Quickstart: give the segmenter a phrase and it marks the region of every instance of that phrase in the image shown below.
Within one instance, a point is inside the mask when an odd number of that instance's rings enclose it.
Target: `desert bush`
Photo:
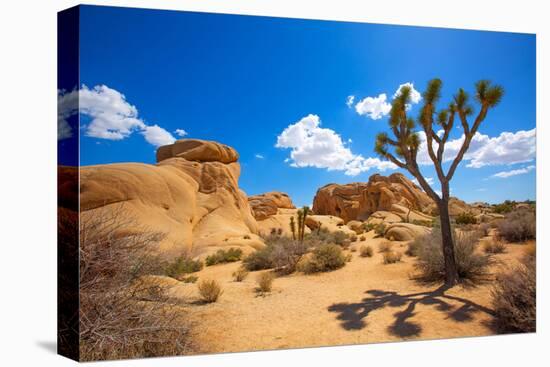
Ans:
[[[350,248],[350,252],[353,252],[351,253],[357,252],[357,248],[358,247],[354,246]]]
[[[486,253],[493,254],[500,254],[505,252],[506,251],[506,247],[504,243],[500,241],[492,239],[493,240],[486,241],[484,242],[483,249]]]
[[[157,246],[165,235],[145,230],[128,232],[127,228],[139,228],[134,220],[130,220],[122,205],[93,216],[82,216],[80,226],[79,319],[80,341],[80,358],[84,361],[174,355],[189,351],[189,328],[180,309],[165,296],[167,287],[139,281],[143,275],[162,273],[162,263],[156,255]]]
[[[246,269],[241,267],[232,273],[232,276],[235,282],[241,282],[247,277],[249,273]]]
[[[506,214],[511,212],[515,209],[516,202],[514,201],[507,200],[502,203],[493,205],[492,209],[494,213],[502,214]]]
[[[489,223],[481,223],[478,228],[481,233],[483,237],[488,236],[491,228],[491,224]]]
[[[200,271],[203,267],[202,261],[198,260],[192,260],[187,253],[178,257],[172,262],[165,265],[164,273],[168,276],[175,278],[182,276],[183,274],[187,274]]]
[[[272,288],[272,285],[275,278],[274,274],[270,272],[266,272],[259,274],[256,279],[258,286],[258,290],[263,293],[270,292],[271,292]]]
[[[412,224],[429,227],[432,227],[433,225],[433,221],[431,220],[425,220],[413,219],[412,222]]]
[[[430,241],[431,237],[431,235],[422,235],[417,237],[412,241],[408,243],[407,248],[405,252],[406,255],[412,257],[417,257],[419,253],[420,248],[426,246],[426,242]]]
[[[185,283],[196,283],[198,279],[199,278],[195,275],[190,275],[188,276],[179,278],[179,280]]]
[[[345,261],[347,262],[351,262],[353,258],[352,254],[348,254],[346,255],[345,256]]]
[[[198,285],[199,293],[204,302],[211,303],[216,302],[219,298],[223,292],[222,288],[216,280],[202,280]]]
[[[373,255],[373,250],[371,246],[367,246],[363,245],[360,249],[360,256],[363,257],[372,257]]]
[[[352,242],[356,242],[358,238],[357,235],[351,235],[349,238],[350,241]]]
[[[364,231],[367,232],[374,230],[375,226],[373,223],[363,223],[362,228],[363,226]]]
[[[400,261],[402,256],[401,252],[395,251],[388,251],[383,253],[383,260],[384,264],[390,264],[395,263]]]
[[[388,241],[383,241],[385,242],[381,242],[378,247],[379,252],[381,252],[381,253],[390,251],[392,248],[392,243]]]
[[[505,219],[500,221],[498,224],[498,236],[503,239],[510,242],[523,242],[527,240],[536,238],[536,217],[534,212],[530,210],[525,209],[513,211],[507,214]]]
[[[498,275],[492,293],[492,300],[496,323],[499,332],[505,333],[526,332],[536,332],[536,260],[534,256],[526,256],[520,265],[509,271]]]
[[[207,266],[210,266],[222,263],[235,262],[240,260],[242,255],[242,250],[238,248],[233,248],[233,247],[226,250],[222,249],[217,250],[215,253],[206,257],[205,262]]]
[[[303,268],[301,270],[307,273],[324,272],[338,269],[344,266],[346,261],[341,249],[339,246],[332,244],[323,244],[316,248],[303,264]]]
[[[348,236],[342,231],[337,231],[332,234],[332,243],[336,244],[341,246],[345,244],[348,239]]]
[[[272,246],[267,246],[259,250],[253,252],[243,259],[243,264],[246,269],[250,271],[254,271],[272,268],[273,267],[271,259]]]
[[[479,239],[475,232],[462,232],[454,230],[455,259],[460,280],[466,280],[475,281],[484,278],[488,275],[488,266],[493,262],[489,255],[476,252],[476,245]],[[420,279],[430,281],[439,281],[445,279],[444,262],[442,247],[441,232],[432,230],[432,234],[428,235],[418,248],[418,260],[415,266],[420,273]]]
[[[360,239],[360,241],[365,241],[366,239],[366,237],[365,236],[361,236]]]
[[[463,212],[458,215],[455,219],[455,223],[458,225],[462,225],[475,224],[477,223],[475,216],[472,212]]]
[[[381,237],[384,236],[386,229],[386,225],[383,223],[378,223],[374,228],[375,233],[377,237]]]

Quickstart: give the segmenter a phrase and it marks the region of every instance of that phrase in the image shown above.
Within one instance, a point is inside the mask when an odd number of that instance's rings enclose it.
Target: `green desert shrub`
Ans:
[[[262,292],[263,293],[271,292],[273,283],[275,276],[270,272],[266,272],[259,274],[256,279],[258,286],[258,291]]]
[[[223,292],[221,287],[216,280],[202,280],[198,285],[199,293],[204,302],[211,303],[216,302],[219,298]]]
[[[286,274],[290,274],[296,270],[296,265],[307,251],[308,247],[308,243],[295,240],[282,236],[269,236],[264,239],[266,246],[263,248],[252,253],[243,259],[243,266],[250,271],[254,271],[274,268],[278,271]]]
[[[503,239],[510,242],[521,242],[536,238],[536,217],[534,211],[525,209],[513,211],[507,214],[505,219],[498,222],[498,236]]]
[[[238,248],[233,248],[233,247],[226,250],[222,249],[217,250],[215,253],[210,255],[206,257],[205,262],[207,266],[210,266],[222,263],[235,262],[240,260],[242,255],[242,250]]]
[[[476,224],[477,222],[475,215],[471,212],[463,212],[458,215],[455,219],[455,223],[458,225],[463,225]]]
[[[377,237],[381,237],[384,236],[386,230],[386,226],[384,223],[380,223],[376,225],[375,224],[374,230]]]
[[[474,281],[488,276],[488,267],[492,264],[492,259],[490,255],[480,253],[476,251],[476,246],[479,238],[476,232],[468,232],[454,231],[454,236],[455,257],[459,279]],[[444,280],[445,276],[444,262],[441,233],[437,230],[423,240],[418,249],[417,262],[415,266],[420,273],[420,278],[429,281],[437,281]]]
[[[483,245],[483,249],[486,253],[491,254],[500,254],[505,252],[506,250],[506,245],[502,242],[498,240],[490,239],[492,240],[484,241]]]
[[[371,246],[367,246],[363,245],[360,249],[360,256],[363,257],[372,257],[373,255],[373,250]]]
[[[187,274],[200,271],[203,267],[202,261],[198,260],[194,260],[190,258],[186,255],[183,255],[176,258],[173,262],[169,263],[165,266],[164,272],[167,276],[175,278],[179,277],[183,274]]]
[[[232,273],[233,280],[236,282],[241,282],[247,277],[249,273],[245,268],[241,267]]]
[[[332,243],[342,246],[346,244],[346,240],[348,240],[348,236],[342,231],[337,231],[332,234]]]
[[[502,214],[506,214],[511,212],[514,210],[516,203],[517,202],[513,201],[507,200],[502,203],[498,204],[495,204],[492,209],[494,213]]]
[[[536,261],[535,256],[526,256],[520,265],[508,271],[498,275],[492,293],[492,301],[496,323],[498,330],[503,333],[536,332]]]
[[[272,249],[269,245],[261,249],[253,252],[243,259],[243,264],[246,269],[250,271],[254,271],[272,268],[273,267],[271,259],[271,255]]]
[[[324,272],[338,269],[344,266],[346,261],[341,249],[339,246],[332,244],[322,244],[313,251],[310,257],[306,259],[306,261],[302,262],[303,270],[306,273]]]
[[[402,252],[394,251],[388,251],[383,253],[383,260],[384,264],[392,264],[401,261],[402,254],[400,253]]]

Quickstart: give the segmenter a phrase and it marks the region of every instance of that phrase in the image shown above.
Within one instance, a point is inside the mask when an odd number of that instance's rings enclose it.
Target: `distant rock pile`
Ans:
[[[278,192],[270,192],[251,196],[248,197],[248,201],[253,213],[255,220],[263,220],[269,217],[277,214],[279,208],[284,209],[295,209],[291,199],[286,193]]]

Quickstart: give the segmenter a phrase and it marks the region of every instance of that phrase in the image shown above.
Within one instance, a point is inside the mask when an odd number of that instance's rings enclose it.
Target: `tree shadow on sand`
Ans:
[[[387,328],[390,334],[404,338],[420,336],[422,329],[420,325],[410,320],[415,314],[416,305],[433,305],[437,311],[444,313],[449,318],[459,322],[467,322],[473,320],[473,313],[482,312],[491,315],[495,314],[492,310],[463,298],[449,295],[444,293],[450,288],[443,286],[431,291],[407,294],[403,295],[393,291],[371,290],[365,292],[371,296],[356,303],[340,303],[329,306],[327,311],[338,313],[337,319],[341,321],[342,328],[349,330],[360,330],[367,326],[366,318],[373,311],[389,307],[407,307],[403,310],[395,313],[395,321]],[[458,307],[448,304],[449,300],[461,303]]]

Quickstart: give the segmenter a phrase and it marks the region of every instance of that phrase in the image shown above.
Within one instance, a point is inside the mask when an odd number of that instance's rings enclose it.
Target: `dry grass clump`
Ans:
[[[374,226],[374,232],[375,230],[376,237],[383,237],[386,231],[386,226],[384,223],[380,223]]]
[[[535,212],[527,209],[513,211],[507,214],[505,219],[498,222],[498,234],[500,238],[510,242],[524,242],[524,241],[536,238],[536,219]]]
[[[520,265],[506,272],[502,273],[497,276],[496,283],[492,291],[493,303],[493,308],[495,311],[495,319],[498,330],[503,333],[536,332],[536,261],[535,256],[526,256]]]
[[[341,247],[333,244],[323,244],[316,248],[309,257],[300,263],[301,270],[305,273],[311,273],[331,271],[338,269],[344,266],[346,261],[345,257],[342,252]]]
[[[199,293],[204,302],[208,303],[212,303],[217,301],[223,292],[222,288],[216,280],[202,280],[198,285]]]
[[[258,286],[258,290],[263,293],[271,292],[273,283],[275,276],[270,272],[266,272],[259,274],[256,279]]]
[[[395,251],[387,251],[383,253],[383,260],[384,264],[392,264],[401,261],[402,256],[401,252]]]
[[[483,249],[485,253],[492,254],[501,254],[505,252],[506,252],[506,245],[502,242],[498,240],[490,239],[492,240],[486,241],[484,242]]]
[[[205,262],[207,266],[210,266],[218,264],[231,262],[235,262],[240,260],[242,255],[242,250],[238,248],[230,248],[226,250],[222,249],[218,250],[213,254],[206,257]]]
[[[367,238],[363,235],[361,236],[360,237],[360,241],[365,241],[366,239]]]
[[[454,231],[455,256],[459,278],[461,280],[478,281],[486,278],[489,274],[488,266],[493,262],[491,256],[487,254],[482,254],[476,251],[476,245],[479,239],[477,232],[468,232]],[[425,238],[418,250],[418,260],[415,266],[420,273],[420,279],[427,281],[439,281],[444,280],[445,276],[441,234],[437,229],[430,235]]]
[[[139,281],[145,275],[162,273],[162,266],[154,251],[163,235],[158,233],[143,231],[130,232],[127,228],[136,228],[136,223],[129,219],[127,213],[120,207],[91,217],[83,216],[80,225],[80,271],[79,275],[80,293],[79,321],[80,337],[80,357],[82,361],[150,357],[182,354],[189,351],[190,345],[188,335],[189,329],[178,306],[169,301],[166,296],[167,287]]]
[[[480,232],[484,237],[489,235],[490,230],[491,228],[491,224],[489,223],[481,223],[478,228]]]
[[[181,282],[188,283],[196,283],[198,279],[198,277],[194,275],[188,275],[190,276],[186,276],[178,278]]]
[[[406,255],[412,257],[417,257],[421,248],[426,246],[426,243],[431,240],[431,235],[429,234],[427,235],[422,235],[417,237],[413,240],[411,241],[407,244],[407,248],[405,252]]]
[[[367,246],[364,245],[360,247],[360,256],[363,257],[372,257],[373,255],[373,250],[371,246]]]
[[[383,241],[385,242],[381,242],[378,247],[379,252],[382,253],[386,252],[391,251],[392,247],[392,243],[388,241]]]
[[[241,267],[234,272],[232,274],[233,280],[236,282],[241,282],[247,277],[249,273],[245,268]]]

